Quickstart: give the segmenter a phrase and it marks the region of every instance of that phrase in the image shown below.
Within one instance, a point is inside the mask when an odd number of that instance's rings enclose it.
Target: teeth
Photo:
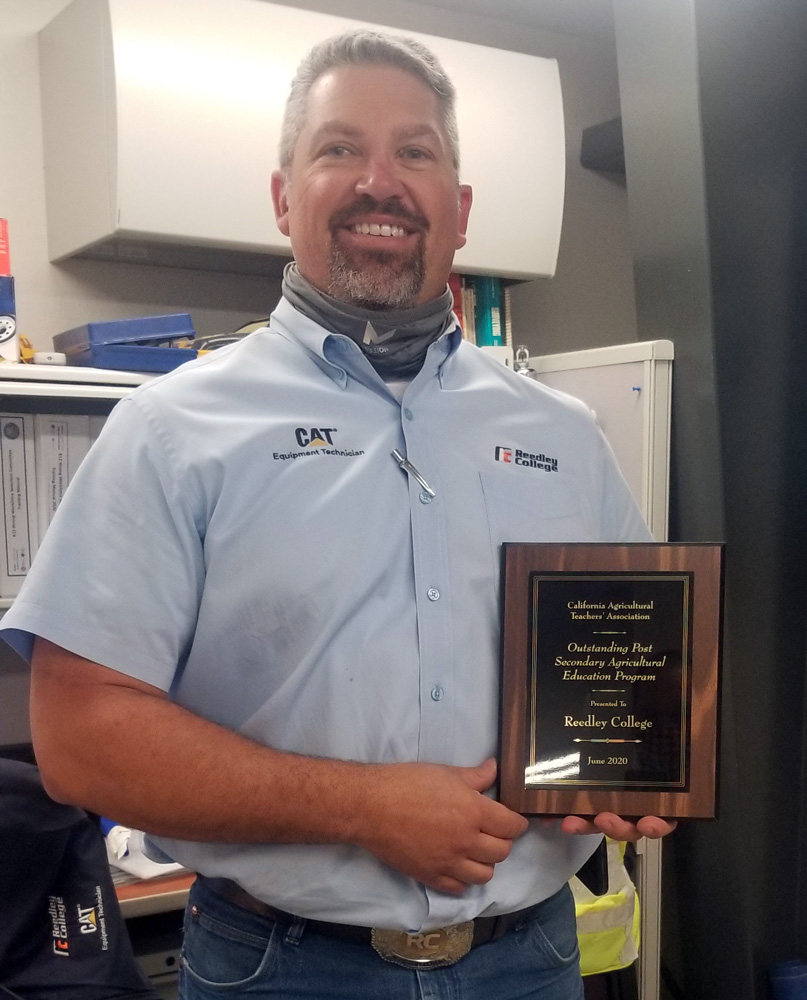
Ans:
[[[375,224],[362,223],[356,224],[351,228],[356,234],[386,237],[392,236],[395,237],[401,237],[406,235],[405,230],[398,226],[386,224],[381,225]]]

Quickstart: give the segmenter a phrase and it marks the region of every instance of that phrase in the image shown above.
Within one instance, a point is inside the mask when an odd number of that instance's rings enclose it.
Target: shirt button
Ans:
[[[441,685],[437,684],[431,689],[430,695],[433,701],[438,702],[442,700],[444,696],[444,690]]]
[[[402,412],[404,416],[407,420],[413,420],[413,414],[410,408],[404,408]]]
[[[419,495],[420,502],[423,504],[430,504],[433,498],[431,494],[427,493],[426,491],[422,491]]]
[[[433,602],[439,600],[440,596],[439,590],[435,588],[430,588],[427,592],[427,596],[429,600]]]

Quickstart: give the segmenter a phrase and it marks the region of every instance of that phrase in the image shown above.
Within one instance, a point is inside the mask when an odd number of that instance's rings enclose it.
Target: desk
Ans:
[[[118,886],[116,892],[122,913],[125,919],[184,909],[190,889],[195,877],[194,873],[181,872]]]

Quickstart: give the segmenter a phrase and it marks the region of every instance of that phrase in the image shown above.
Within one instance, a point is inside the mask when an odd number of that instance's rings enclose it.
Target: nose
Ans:
[[[379,202],[392,197],[401,197],[405,192],[405,187],[399,174],[398,168],[394,160],[387,156],[379,155],[367,159],[356,182],[355,190],[358,195],[369,195]]]

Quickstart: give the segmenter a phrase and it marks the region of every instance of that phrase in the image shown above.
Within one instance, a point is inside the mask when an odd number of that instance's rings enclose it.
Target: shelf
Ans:
[[[116,893],[124,919],[184,909],[191,886],[196,876],[192,873],[183,872],[142,881],[116,886]]]
[[[8,397],[43,398],[73,398],[89,400],[104,399],[118,400],[134,387],[115,384],[106,386],[90,384],[83,385],[63,383],[59,384],[41,383],[13,383],[0,381],[0,395]]]
[[[84,366],[39,365],[16,363],[0,364],[0,383],[19,382],[28,393],[32,392],[32,383],[56,383],[64,388],[73,383],[85,389],[94,385],[110,385],[134,387],[155,376],[146,373],[95,368]],[[36,386],[37,392],[47,386]]]
[[[27,364],[0,364],[0,395],[8,397],[47,398],[70,398],[92,400],[117,400],[131,390],[154,376],[145,373],[72,366],[50,366]]]

